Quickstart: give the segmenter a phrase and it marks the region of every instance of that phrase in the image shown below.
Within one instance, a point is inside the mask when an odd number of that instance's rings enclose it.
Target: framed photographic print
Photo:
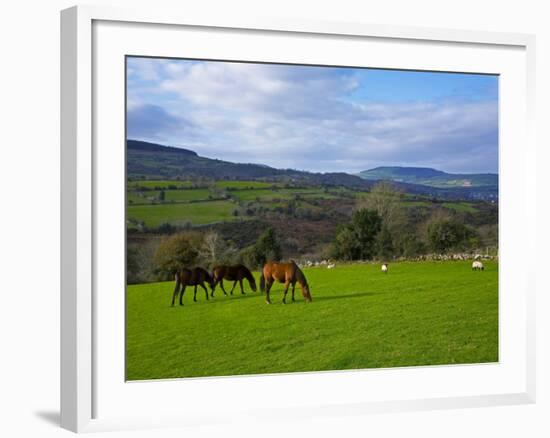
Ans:
[[[535,219],[527,207],[534,204],[534,147],[531,131],[533,104],[533,36],[289,20],[241,20],[233,22],[184,14],[75,6],[62,12],[62,426],[75,431],[210,423],[230,418],[271,418],[287,413],[306,416],[534,402],[533,274],[523,258],[534,246]]]

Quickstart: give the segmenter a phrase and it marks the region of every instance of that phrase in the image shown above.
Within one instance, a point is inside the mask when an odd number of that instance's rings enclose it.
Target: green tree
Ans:
[[[159,245],[154,255],[153,262],[155,267],[154,271],[157,275],[159,280],[165,280],[172,279],[176,271],[181,268],[193,266],[197,261],[199,254],[199,249],[202,244],[202,237],[199,233],[191,232],[184,232],[175,234],[163,239]]]
[[[381,181],[374,185],[366,197],[359,201],[359,205],[363,208],[374,210],[378,213],[382,221],[381,230],[377,238],[377,252],[379,257],[388,259],[394,255],[403,254],[403,237],[415,231],[411,229],[408,223],[406,211],[402,204],[403,195],[400,189],[395,186],[392,182],[386,181]]]
[[[380,231],[377,236],[376,240],[377,246],[377,253],[379,258],[386,260],[388,260],[394,255],[395,251],[392,233],[386,225],[383,225]]]
[[[428,241],[432,250],[443,253],[453,249],[463,249],[470,246],[476,241],[474,231],[461,222],[452,217],[442,217],[430,220],[427,227],[427,233]]]
[[[255,248],[258,259],[262,265],[267,261],[278,261],[282,258],[282,253],[281,246],[278,240],[274,228],[269,227],[260,236],[255,244]]]
[[[358,259],[360,254],[359,245],[352,226],[348,224],[340,227],[336,235],[333,245],[333,249],[331,255],[331,257],[342,260],[351,260]]]
[[[336,258],[347,260],[355,260],[359,259],[366,260],[370,259],[375,255],[377,247],[376,242],[376,238],[382,226],[382,219],[375,210],[367,209],[360,209],[353,214],[350,224],[341,227],[335,238],[333,249],[333,253]]]
[[[261,234],[255,244],[243,249],[240,254],[240,258],[247,266],[257,268],[261,267],[268,261],[279,261],[282,257],[282,249],[275,232],[273,228],[269,227]]]

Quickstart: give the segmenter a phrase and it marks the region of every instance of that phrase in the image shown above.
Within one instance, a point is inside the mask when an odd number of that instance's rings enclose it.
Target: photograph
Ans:
[[[499,76],[494,74],[386,69],[359,66],[285,64],[220,60],[125,56],[126,219],[125,362],[126,381],[494,363],[499,362]]]

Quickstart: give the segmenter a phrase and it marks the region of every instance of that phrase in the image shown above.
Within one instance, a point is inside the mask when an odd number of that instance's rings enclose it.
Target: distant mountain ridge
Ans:
[[[186,149],[177,147],[167,146],[157,144],[143,141],[135,140],[127,140],[127,147],[135,151],[156,152],[180,154],[194,156],[199,156],[196,152]]]
[[[386,166],[363,171],[356,175],[367,180],[390,180],[395,182],[399,182],[413,184],[419,184],[431,187],[440,188],[456,188],[461,187],[466,188],[493,187],[498,188],[498,174],[484,173],[486,174],[453,174],[444,172],[436,169],[425,167],[410,167]]]
[[[498,185],[486,185],[473,188],[449,184],[438,186],[410,181],[426,181],[435,178],[441,178],[450,175],[434,169],[422,168],[378,168],[363,172],[359,176],[341,172],[316,173],[291,169],[277,169],[263,164],[237,163],[203,157],[192,150],[136,140],[127,139],[127,177],[134,179],[165,179],[190,178],[249,180],[278,181],[323,186],[341,186],[358,190],[368,190],[379,180],[392,180],[396,186],[405,192],[445,199],[495,199],[498,195]],[[399,171],[387,171],[382,169],[402,169]]]
[[[374,183],[343,172],[321,173],[315,173],[290,169],[277,169],[263,164],[237,163],[203,157],[191,150],[128,139],[127,144],[127,176],[131,178],[164,179],[174,179],[178,177],[199,177],[217,179],[242,179],[287,180],[320,185],[345,186],[358,189],[369,189]]]

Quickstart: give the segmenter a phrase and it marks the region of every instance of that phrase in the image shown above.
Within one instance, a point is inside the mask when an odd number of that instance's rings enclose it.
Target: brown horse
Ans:
[[[292,301],[295,301],[294,295],[296,282],[300,284],[302,290],[302,294],[306,302],[311,302],[312,300],[307,281],[303,273],[294,261],[292,259],[289,263],[268,262],[263,266],[262,275],[260,281],[260,288],[263,293],[264,289],[266,293],[266,303],[271,305],[270,296],[270,291],[274,282],[284,283],[285,288],[284,291],[283,304],[286,304],[286,296],[290,285],[292,285]]]
[[[242,295],[244,294],[243,283],[243,279],[247,279],[252,290],[256,293],[256,283],[254,277],[249,269],[240,263],[239,265],[230,266],[224,265],[214,267],[212,275],[213,280],[213,284],[211,296],[213,297],[216,285],[219,283],[224,294],[228,295],[224,288],[223,279],[235,282],[234,283],[230,293],[232,295],[237,282],[239,283]]]
[[[179,304],[183,305],[182,301],[186,286],[194,286],[194,295],[193,299],[196,303],[197,286],[201,286],[205,292],[207,301],[209,299],[208,292],[204,284],[206,281],[213,291],[213,280],[210,274],[204,268],[196,267],[198,268],[191,269],[183,268],[176,272],[175,277],[176,282],[171,305],[174,306],[174,301],[179,293]],[[180,286],[181,288],[181,294],[180,291]]]

